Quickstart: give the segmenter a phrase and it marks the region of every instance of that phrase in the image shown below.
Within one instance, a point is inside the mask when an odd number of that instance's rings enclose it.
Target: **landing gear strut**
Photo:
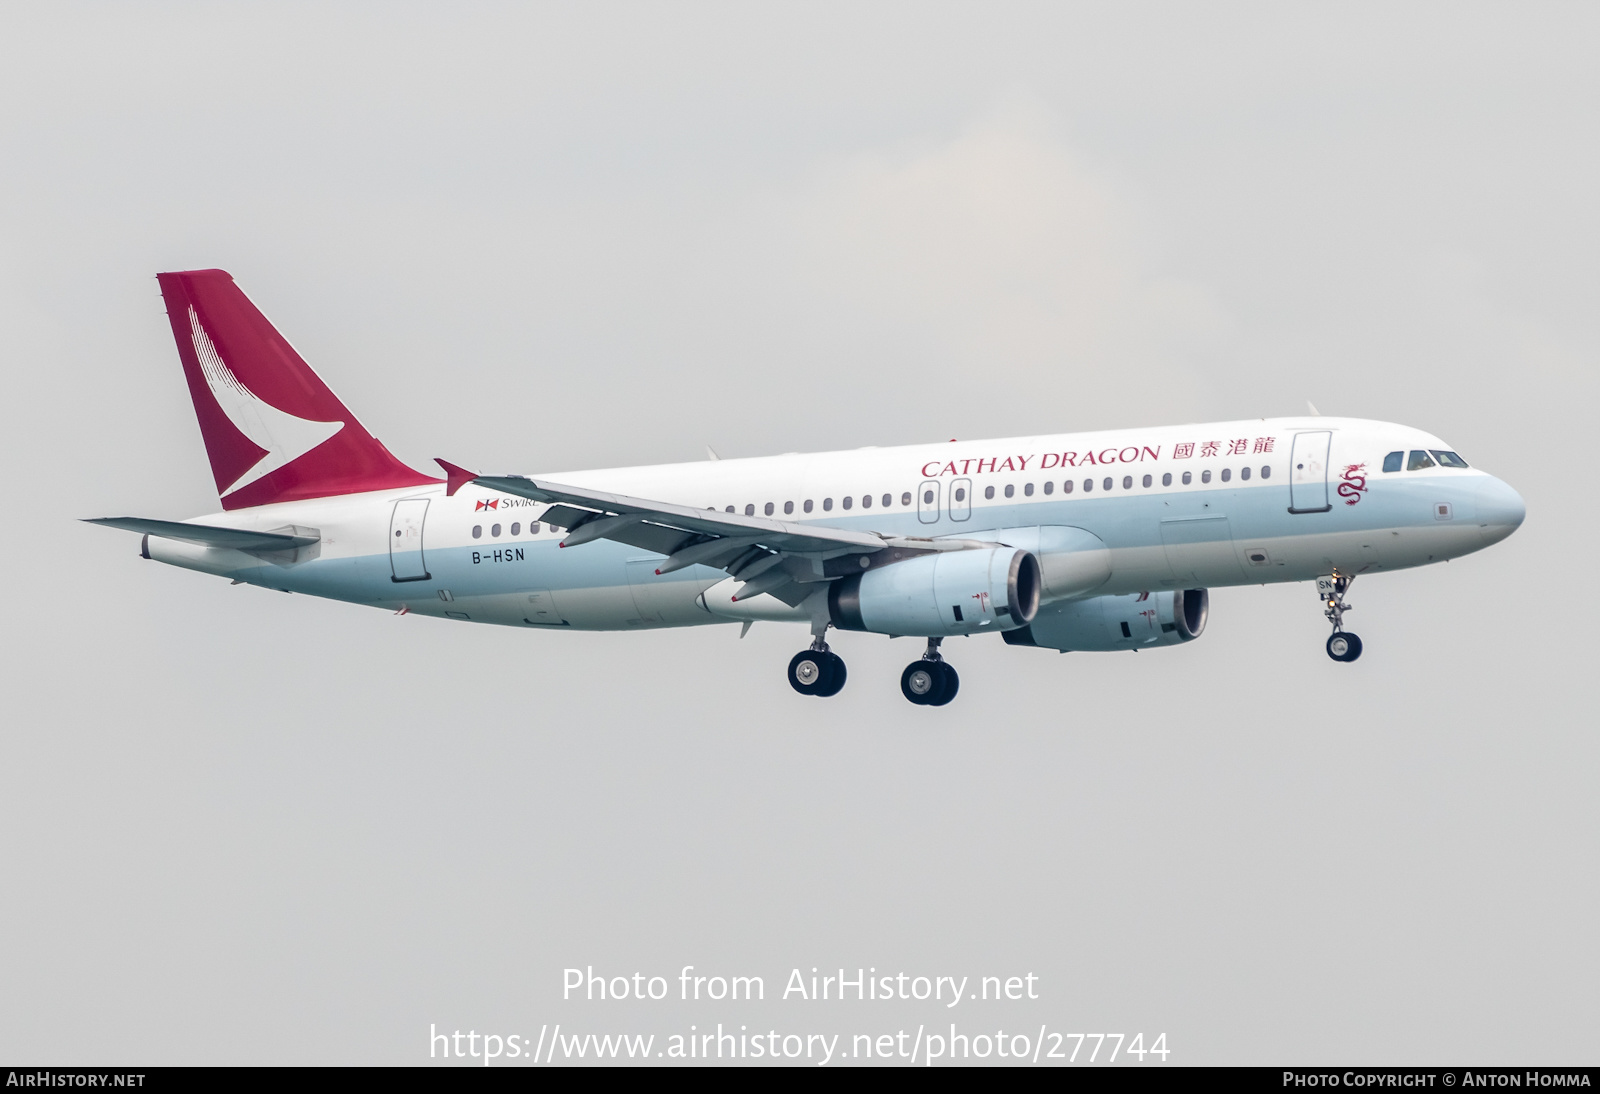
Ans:
[[[906,667],[902,674],[901,685],[904,696],[911,702],[918,705],[942,706],[950,702],[959,690],[959,678],[955,669],[943,660],[938,648],[943,639],[930,637],[922,658]]]
[[[1327,654],[1335,661],[1352,662],[1359,658],[1363,648],[1361,640],[1358,636],[1343,629],[1343,615],[1354,607],[1346,604],[1343,598],[1355,578],[1335,570],[1332,576],[1318,579],[1318,590],[1325,604],[1325,615],[1332,625],[1333,632],[1326,644]]]
[[[844,660],[830,650],[820,633],[814,639],[810,648],[795,655],[788,667],[788,679],[794,689],[801,694],[825,697],[836,695],[844,686],[848,676]]]

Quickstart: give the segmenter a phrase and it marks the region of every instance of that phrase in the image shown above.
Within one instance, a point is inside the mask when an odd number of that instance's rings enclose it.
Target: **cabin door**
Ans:
[[[1290,465],[1290,483],[1291,495],[1289,512],[1295,514],[1328,512],[1331,508],[1327,492],[1328,461],[1332,431],[1296,433],[1293,443]]]
[[[427,580],[430,576],[426,568],[423,547],[423,530],[429,499],[404,499],[396,502],[392,514],[389,539],[393,582]]]

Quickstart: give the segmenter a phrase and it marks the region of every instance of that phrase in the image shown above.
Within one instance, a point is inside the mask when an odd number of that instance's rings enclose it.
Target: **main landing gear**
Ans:
[[[959,691],[959,677],[955,669],[943,660],[938,648],[941,642],[940,638],[929,638],[927,648],[921,659],[907,666],[902,674],[901,683],[902,693],[911,702],[918,705],[942,706],[950,702]]]
[[[813,640],[811,648],[796,655],[788,665],[788,679],[794,689],[801,694],[828,697],[837,694],[844,686],[848,676],[844,660],[831,651],[820,635]]]
[[[930,638],[922,658],[906,667],[901,678],[901,689],[907,699],[917,705],[944,706],[955,697],[959,689],[959,677],[955,669],[943,660],[939,652],[940,638]],[[788,680],[799,694],[826,697],[836,695],[845,685],[847,673],[844,661],[829,649],[822,636],[814,637],[810,648],[795,655],[788,665]]]
[[[1343,615],[1353,607],[1344,602],[1344,595],[1355,578],[1339,573],[1336,569],[1332,576],[1318,579],[1318,589],[1325,605],[1325,615],[1333,626],[1333,632],[1326,644],[1327,653],[1334,661],[1353,662],[1360,657],[1363,647],[1361,640],[1358,636],[1343,629]]]

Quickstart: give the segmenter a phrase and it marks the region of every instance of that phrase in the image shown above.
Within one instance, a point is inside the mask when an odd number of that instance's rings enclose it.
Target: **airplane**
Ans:
[[[1010,438],[731,459],[678,464],[527,474],[478,474],[441,459],[442,478],[409,468],[368,432],[223,270],[200,270],[157,275],[220,498],[221,511],[184,521],[113,516],[89,522],[139,533],[141,557],[249,584],[425,616],[535,630],[637,630],[729,623],[788,622],[809,626],[812,641],[788,663],[788,682],[802,695],[833,697],[846,685],[846,664],[825,640],[830,630],[925,638],[925,651],[901,673],[901,693],[915,705],[944,706],[957,695],[960,677],[941,652],[944,639],[994,634],[1010,646],[1067,652],[1140,650],[1188,644],[1205,632],[1211,587],[1314,581],[1330,626],[1327,655],[1346,664],[1362,656],[1362,639],[1344,628],[1348,589],[1357,577],[1454,559],[1504,540],[1524,521],[1524,501],[1510,485],[1470,465],[1440,438],[1402,424],[1316,415]]]

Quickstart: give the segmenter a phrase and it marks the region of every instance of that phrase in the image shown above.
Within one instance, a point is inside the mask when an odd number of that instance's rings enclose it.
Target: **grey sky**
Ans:
[[[1560,1062],[1595,1059],[1600,750],[1586,699],[1597,646],[1587,585],[1596,397],[1600,14],[1586,6],[973,5],[429,7],[281,5],[10,6],[0,11],[0,435],[12,494],[0,744],[0,1057],[31,1062],[413,1062],[425,1059],[427,1024],[536,1035],[539,1023],[669,1033],[709,1022],[874,1033],[947,1018],[920,1005],[877,1010],[561,1004],[560,969],[763,974],[774,994],[792,966],[1040,976],[1042,1000],[957,1021],[1167,1034],[1176,1062]],[[215,509],[215,494],[152,274],[225,267],[374,432],[417,467],[437,455],[486,471],[576,468],[901,442],[1294,413],[1304,409],[1401,421],[1435,432],[1527,498],[1528,523],[1504,545],[1446,566],[1362,580],[1350,596],[1367,654],[1352,667],[1329,662],[1315,593],[1303,586],[1219,590],[1201,642],[1128,658],[959,643],[962,696],[942,711],[911,708],[895,686],[914,644],[846,635],[849,687],[828,703],[793,696],[782,673],[804,632],[776,625],[628,635],[544,635],[441,623],[264,592],[139,561],[134,538],[70,522],[106,513],[178,518]]]

